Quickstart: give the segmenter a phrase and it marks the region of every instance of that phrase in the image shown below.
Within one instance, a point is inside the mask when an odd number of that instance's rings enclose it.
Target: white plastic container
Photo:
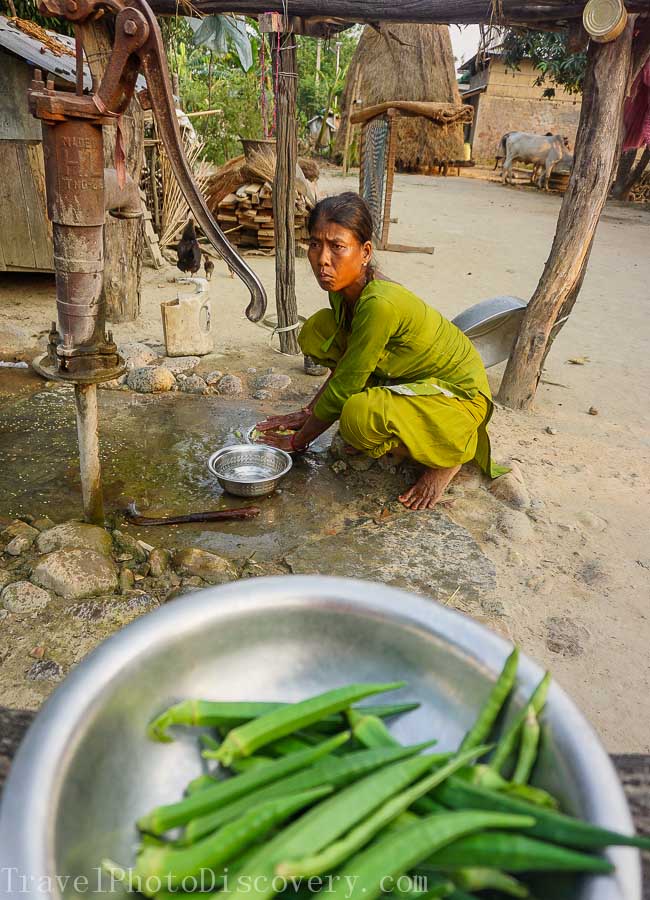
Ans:
[[[166,353],[169,357],[205,355],[213,351],[213,341],[211,307],[207,281],[203,278],[188,278],[181,281],[194,284],[198,287],[194,294],[186,295],[178,295],[176,299],[162,302],[161,307]]]

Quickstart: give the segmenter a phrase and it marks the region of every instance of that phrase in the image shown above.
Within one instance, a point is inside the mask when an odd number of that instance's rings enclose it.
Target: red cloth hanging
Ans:
[[[625,133],[623,145],[623,151],[637,149],[645,144],[650,145],[650,60],[648,60],[637,76],[632,86],[631,92],[624,105],[624,121]]]

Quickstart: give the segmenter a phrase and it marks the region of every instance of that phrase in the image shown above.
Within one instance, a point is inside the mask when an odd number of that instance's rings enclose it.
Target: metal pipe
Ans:
[[[97,390],[96,384],[75,384],[75,398],[83,505],[85,520],[93,524],[104,525],[104,511],[99,452]]]
[[[54,124],[44,124],[43,128],[48,214],[52,222],[53,230],[58,319],[64,347],[63,365],[70,364],[65,348],[69,344],[74,351],[95,352],[104,342],[104,311],[100,302],[103,266],[104,176],[102,130],[100,126],[81,120],[70,119]]]

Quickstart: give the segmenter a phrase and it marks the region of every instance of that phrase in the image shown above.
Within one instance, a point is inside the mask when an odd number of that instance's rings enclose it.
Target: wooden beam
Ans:
[[[279,36],[279,47],[277,34],[269,35],[274,47],[272,55],[273,70],[278,72],[275,88],[276,119],[277,123],[276,148],[276,169],[273,192],[274,236],[275,240],[276,300],[280,348],[283,353],[296,355],[300,352],[297,337],[297,330],[281,331],[298,323],[298,314],[295,287],[295,181],[297,158],[297,135],[296,124],[297,72],[296,41],[294,33],[288,32]]]
[[[473,108],[468,105],[438,102],[392,100],[366,107],[356,111],[351,111],[349,116],[351,124],[362,124],[385,113],[407,116],[424,117],[440,125],[447,125],[459,123],[470,124],[473,119]]]
[[[630,16],[626,29],[616,41],[604,44],[591,42],[588,51],[581,112],[575,147],[574,164],[568,187],[564,194],[552,248],[539,283],[524,314],[519,333],[505,371],[498,398],[505,406],[527,410],[532,405],[540,378],[550,334],[561,310],[565,312],[575,302],[601,212],[607,197],[617,152],[617,136],[621,131],[623,105],[632,63],[632,42],[635,16]]]
[[[350,23],[402,22],[440,24],[469,24],[478,23],[495,24],[493,4],[487,0],[370,0],[291,0],[290,11],[292,16],[320,19],[327,17]],[[529,24],[533,26],[581,18],[585,2],[568,2],[564,0],[503,0],[498,5],[502,13],[496,24]],[[193,6],[201,12],[211,14],[230,12],[255,16],[267,12],[284,12],[283,0],[195,0]],[[155,13],[173,15],[177,14],[177,0],[150,0]],[[628,12],[650,12],[650,0],[625,0]]]

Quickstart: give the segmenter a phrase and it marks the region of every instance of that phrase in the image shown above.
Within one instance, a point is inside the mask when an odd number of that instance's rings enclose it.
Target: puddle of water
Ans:
[[[225,444],[240,443],[248,428],[269,412],[248,399],[239,406],[220,398],[167,395],[150,396],[123,392],[99,391],[100,437],[106,512],[122,510],[133,500],[142,515],[163,516],[255,504],[263,510],[258,518],[244,522],[147,527],[129,526],[130,532],[155,546],[199,546],[233,557],[277,558],[352,516],[358,517],[365,487],[335,475],[329,467],[326,449],[330,440],[324,435],[310,452],[294,459],[294,466],[272,497],[249,500],[226,495],[206,466],[210,455]],[[76,428],[72,388],[38,391],[0,404],[0,513],[4,515],[49,515],[55,522],[81,517],[81,495],[78,471]]]

